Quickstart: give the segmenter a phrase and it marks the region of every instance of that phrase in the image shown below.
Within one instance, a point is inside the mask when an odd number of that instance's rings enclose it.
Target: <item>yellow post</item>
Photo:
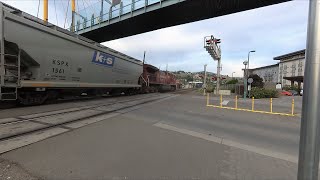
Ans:
[[[207,107],[209,104],[209,93],[207,93]]]
[[[292,97],[292,112],[291,114],[293,117],[294,113],[294,99]]]
[[[273,100],[274,99],[270,98],[270,111],[272,114],[273,110]]]
[[[75,8],[76,4],[75,6],[75,0],[71,0],[72,13],[72,17],[71,24],[72,28],[71,31],[74,32],[75,30],[75,10],[76,6]]]
[[[72,11],[75,12],[75,0],[72,0]]]
[[[48,0],[44,0],[43,5],[43,20],[46,22],[48,22]]]
[[[252,97],[252,111],[254,111],[254,97]]]
[[[236,95],[235,100],[235,109],[238,109],[238,97]]]
[[[220,107],[222,107],[222,94],[220,94]]]

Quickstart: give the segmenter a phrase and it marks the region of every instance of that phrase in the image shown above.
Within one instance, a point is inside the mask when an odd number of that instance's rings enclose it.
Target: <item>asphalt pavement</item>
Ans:
[[[206,99],[195,93],[188,93],[135,110],[59,135],[1,155],[0,167],[9,167],[0,172],[0,177],[22,177],[40,179],[260,179],[295,179],[297,171],[297,156],[298,150],[300,118],[275,115],[262,114],[206,107]]]

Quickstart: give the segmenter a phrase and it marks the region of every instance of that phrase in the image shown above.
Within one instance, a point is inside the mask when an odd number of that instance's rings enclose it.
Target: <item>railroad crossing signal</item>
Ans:
[[[204,39],[204,47],[214,60],[218,60],[221,59],[221,51],[220,46],[217,45],[220,43],[221,43],[221,39],[218,39],[213,36],[206,36]]]

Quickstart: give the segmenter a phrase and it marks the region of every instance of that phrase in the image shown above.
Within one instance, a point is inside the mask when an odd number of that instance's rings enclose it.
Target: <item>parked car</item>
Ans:
[[[301,89],[300,92],[300,96],[303,96],[303,89]]]
[[[283,95],[288,96],[292,96],[292,93],[288,91],[283,90],[280,94]]]
[[[289,91],[292,95],[293,96],[298,96],[300,94],[295,90],[289,90]]]

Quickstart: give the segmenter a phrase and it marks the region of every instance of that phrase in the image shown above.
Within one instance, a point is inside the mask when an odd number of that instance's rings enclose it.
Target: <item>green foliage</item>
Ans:
[[[263,98],[274,98],[278,97],[278,91],[276,90],[271,89],[267,89],[255,87],[254,86],[251,90],[250,94],[250,98],[254,97],[254,98],[258,99]]]
[[[238,79],[232,79],[226,82],[228,83],[225,84],[237,84],[238,83]]]
[[[292,87],[288,85],[287,85],[283,87],[283,90],[287,91],[290,90],[295,90],[295,91],[299,92],[299,89],[297,85],[295,85]]]
[[[207,92],[209,93],[213,93],[215,89],[215,85],[211,85],[213,84],[207,86]]]
[[[186,78],[187,82],[193,81],[193,79],[192,75],[188,75]]]
[[[253,74],[248,77],[253,79],[253,83],[251,84],[253,88],[254,87],[263,88],[264,86],[263,79],[259,76],[257,74]]]

